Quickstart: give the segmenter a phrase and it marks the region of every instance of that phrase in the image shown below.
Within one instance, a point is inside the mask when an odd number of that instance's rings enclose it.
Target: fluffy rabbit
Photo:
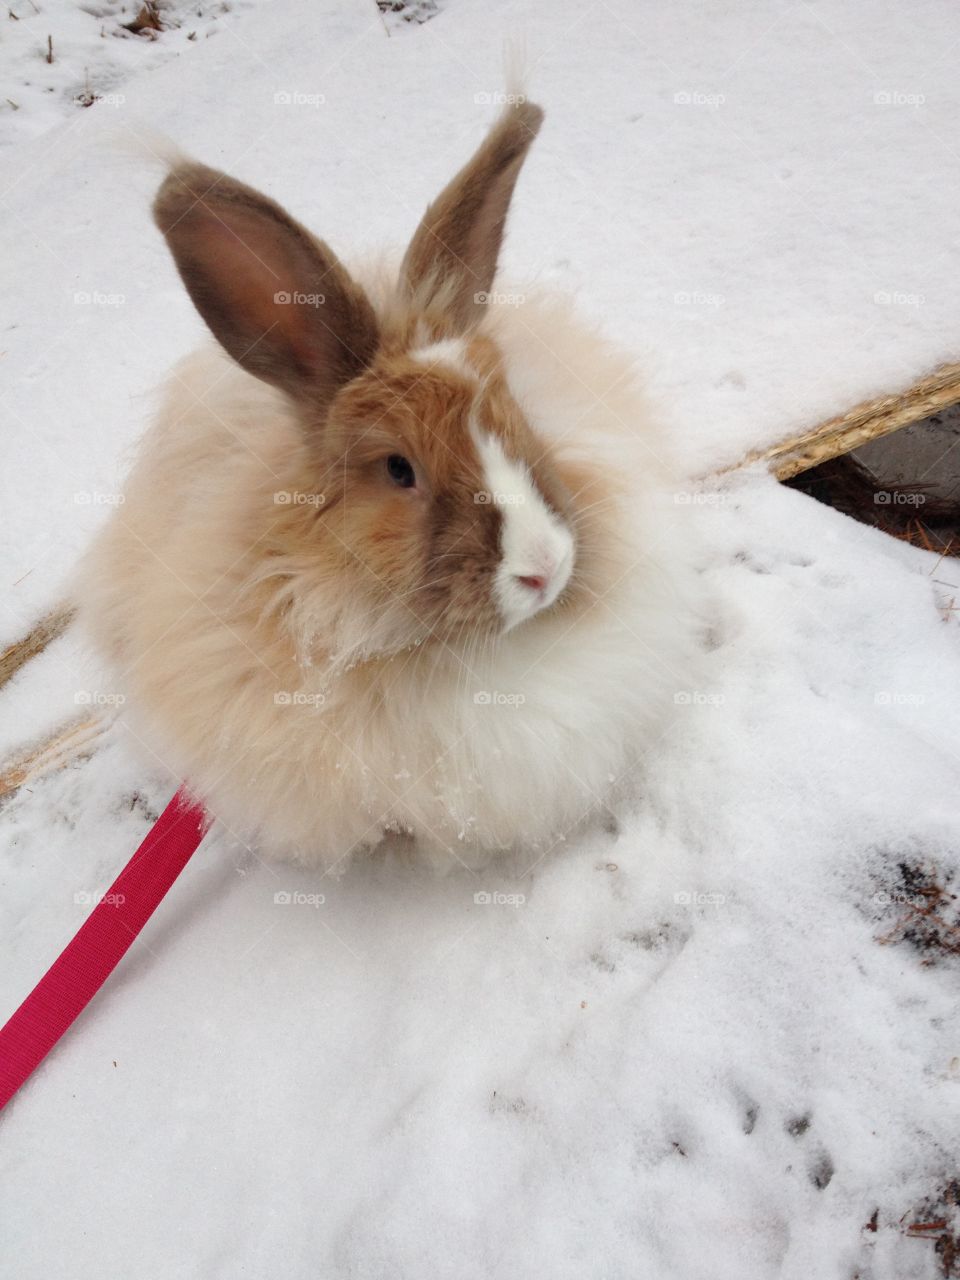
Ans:
[[[431,859],[476,864],[495,851],[524,848],[540,856],[633,787],[645,753],[655,746],[676,691],[687,687],[693,625],[684,587],[689,571],[663,442],[652,425],[628,362],[573,319],[563,300],[526,293],[521,305],[500,305],[490,295],[512,190],[543,113],[525,101],[506,109],[474,156],[428,209],[393,279],[373,271],[349,273],[330,249],[265,196],[213,169],[183,159],[173,164],[153,209],[190,296],[218,342],[176,369],[116,512],[85,559],[77,593],[85,627],[114,666],[144,742],[230,832],[270,853],[330,869],[392,832],[408,834]]]

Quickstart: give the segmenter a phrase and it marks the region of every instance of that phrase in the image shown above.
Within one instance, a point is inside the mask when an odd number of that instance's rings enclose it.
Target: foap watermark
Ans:
[[[324,894],[299,891],[278,891],[273,896],[273,901],[275,905],[309,906],[317,909],[325,904],[326,899]]]
[[[479,891],[473,895],[474,905],[495,905],[516,907],[524,905],[526,901],[525,895],[518,893],[506,893],[499,891]]]
[[[516,506],[523,505],[527,497],[521,492],[511,493],[483,490],[474,493],[474,504],[479,505],[506,506]]]
[[[478,305],[489,305],[516,307],[522,306],[526,301],[526,294],[496,291],[481,291],[474,294],[474,302]]]
[[[727,899],[725,894],[719,892],[697,891],[678,891],[673,896],[674,904],[682,906],[720,906],[725,904]]]
[[[75,705],[99,707],[110,706],[121,706],[125,704],[127,698],[121,693],[117,692],[90,690],[75,691],[74,700]]]
[[[322,93],[305,93],[297,91],[289,91],[285,90],[276,92],[273,96],[274,105],[299,107],[304,106],[315,108],[326,104],[326,96]]]
[[[690,306],[719,308],[725,304],[725,296],[718,293],[693,290],[695,291],[677,291],[674,295],[674,304],[678,306]]]
[[[273,501],[275,505],[295,506],[312,506],[319,507],[324,505],[326,496],[322,493],[315,493],[300,491],[275,491],[273,495]]]
[[[121,306],[125,304],[126,296],[121,293],[107,293],[96,290],[92,291],[78,291],[73,294],[74,305],[107,306]]]
[[[725,95],[721,93],[709,93],[701,91],[688,90],[674,93],[673,98],[674,105],[697,106],[703,106],[713,109],[717,109],[727,101]]]
[[[873,95],[873,104],[880,106],[898,106],[917,107],[922,105],[927,101],[924,94],[890,89],[877,91]]]
[[[96,103],[102,106],[118,108],[126,102],[126,95],[112,92],[103,94],[96,93],[88,89],[74,96],[73,100],[75,104],[84,107],[89,107]]]
[[[904,906],[922,910],[929,905],[928,898],[921,894],[912,894],[900,891],[889,892],[885,891],[878,891],[872,895],[871,900],[875,905],[883,907],[890,906]]]
[[[909,506],[922,506],[926,501],[926,495],[915,491],[885,490],[879,490],[874,493],[874,505]]]
[[[873,296],[874,303],[883,306],[896,306],[918,308],[925,304],[926,299],[924,294],[892,290],[878,290]]]
[[[525,104],[527,100],[526,95],[519,93],[511,93],[500,91],[481,91],[473,95],[473,100],[476,105],[485,106],[517,106]]]
[[[482,690],[474,693],[473,698],[474,704],[480,706],[492,706],[519,707],[525,704],[527,698],[521,693],[512,693],[497,691]]]
[[[301,690],[294,691],[278,691],[273,694],[273,703],[278,706],[297,706],[322,707],[326,700],[324,693]]]
[[[80,491],[73,494],[73,502],[77,505],[106,506],[119,506],[124,504],[125,497],[122,493],[94,491]]]
[[[724,505],[728,500],[728,494],[714,491],[701,492],[697,491],[679,491],[674,494],[674,501],[676,505],[719,506]]]
[[[682,690],[675,692],[673,700],[675,705],[682,706],[722,706],[726,697],[722,694],[696,690]]]
[[[878,706],[921,706],[926,704],[926,698],[925,694],[890,691],[877,691],[874,696],[874,704]]]
[[[74,904],[80,906],[96,906],[103,905],[115,907],[121,907],[126,900],[125,894],[114,892],[104,893],[98,890],[82,890],[74,893],[73,898]]]
[[[296,291],[277,291],[272,298],[277,305],[291,305],[319,307],[325,305],[325,295],[317,293],[310,293],[294,290]]]

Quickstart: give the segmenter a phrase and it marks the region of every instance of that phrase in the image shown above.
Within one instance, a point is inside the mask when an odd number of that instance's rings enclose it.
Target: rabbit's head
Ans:
[[[581,478],[563,472],[510,393],[497,347],[483,325],[513,187],[543,117],[539,108],[524,101],[507,109],[472,158],[427,210],[404,257],[392,302],[378,310],[330,249],[270,199],[217,171],[188,161],[174,166],[157,195],[154,212],[191,298],[217,340],[245,370],[286,393],[300,425],[315,504],[288,514],[298,564],[314,562],[381,619],[393,619],[386,649],[431,635],[448,638],[477,630],[499,634],[573,598],[579,585]]]

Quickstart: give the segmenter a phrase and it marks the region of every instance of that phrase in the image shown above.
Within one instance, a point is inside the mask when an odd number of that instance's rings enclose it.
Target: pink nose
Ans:
[[[548,577],[540,575],[517,575],[517,581],[523,585],[539,593],[546,590],[548,583]]]

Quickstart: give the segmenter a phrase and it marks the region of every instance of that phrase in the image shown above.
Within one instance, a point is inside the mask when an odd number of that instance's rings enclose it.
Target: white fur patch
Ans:
[[[429,366],[440,364],[445,365],[468,377],[477,378],[477,372],[469,363],[466,352],[466,345],[462,339],[445,339],[414,348],[409,353],[411,359]]]
[[[474,429],[474,439],[482,462],[486,486],[485,500],[498,507],[502,516],[501,562],[495,577],[494,594],[507,631],[554,603],[569,582],[574,560],[574,538],[566,523],[548,508],[533,482],[526,466],[507,458],[498,439]],[[546,586],[540,591],[521,580],[528,577],[546,578]]]

